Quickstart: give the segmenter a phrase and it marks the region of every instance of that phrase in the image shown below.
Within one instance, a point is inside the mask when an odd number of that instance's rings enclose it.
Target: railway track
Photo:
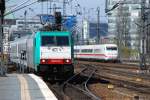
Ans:
[[[88,84],[95,81],[97,79],[93,79],[93,75],[95,74],[96,70],[94,69],[85,68],[83,69],[79,72],[73,76],[69,78],[69,79],[62,83],[57,85],[55,84],[56,85],[51,85],[51,86],[49,85],[51,88],[55,92],[58,97],[59,95],[59,99],[62,100],[100,100],[100,97],[98,97],[91,92],[88,88]]]
[[[109,81],[110,83],[119,87],[121,87],[136,91],[138,91],[140,93],[150,94],[150,86],[146,86],[142,84],[137,83],[132,81],[130,81],[123,79],[119,79],[107,76],[105,76],[107,75],[103,73],[103,75],[98,73],[97,75],[103,79]]]
[[[81,60],[83,61],[79,60],[76,60],[77,63],[82,64],[88,64],[101,65],[106,67],[110,67],[111,65],[111,68],[117,68],[126,69],[135,70],[139,70],[139,67],[136,65],[123,64],[119,63],[105,63],[97,61],[85,61]],[[125,66],[126,66],[126,67],[125,68]]]
[[[103,65],[104,66],[98,66],[90,64],[91,65],[87,64],[82,64],[80,67],[84,66],[82,65],[87,66],[93,68],[94,66],[97,70],[96,74],[95,72],[96,76],[96,77],[100,78],[109,82],[112,84],[117,85],[115,86],[126,88],[131,90],[138,91],[140,93],[150,94],[150,78],[148,76],[146,77],[143,76],[142,78],[144,79],[140,79],[141,77],[136,74],[129,72],[117,70],[115,70],[112,68],[108,68]],[[138,79],[139,79],[139,81],[135,80]]]
[[[98,69],[103,70],[107,70],[115,72],[113,73],[125,74],[129,74],[130,77],[131,75],[136,77],[140,77],[144,79],[150,80],[150,72],[146,73],[142,72],[138,67],[139,66],[135,66],[122,64],[107,63],[92,62],[83,61],[79,61],[77,65],[78,66],[79,65],[80,66],[81,64],[85,64],[89,65],[87,64],[97,66]]]

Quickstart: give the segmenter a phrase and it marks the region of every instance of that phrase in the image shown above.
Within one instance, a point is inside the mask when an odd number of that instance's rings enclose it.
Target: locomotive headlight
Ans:
[[[66,63],[71,63],[71,60],[70,59],[66,59],[65,62]]]
[[[43,59],[42,62],[43,63],[45,63],[47,61]]]
[[[71,61],[67,59],[66,62],[69,63]]]

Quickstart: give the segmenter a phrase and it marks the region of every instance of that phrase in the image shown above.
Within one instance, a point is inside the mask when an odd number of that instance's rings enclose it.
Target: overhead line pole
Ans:
[[[25,10],[24,15],[24,20],[25,24],[23,25],[25,25],[24,28],[26,33],[27,29],[27,10]]]
[[[100,42],[100,8],[98,6],[97,11],[97,44],[101,43]]]
[[[50,5],[50,15],[51,13],[52,1],[51,0],[49,1],[50,3],[49,7]]]
[[[5,75],[6,73],[6,68],[4,64],[4,57],[3,52],[4,54],[3,49],[3,35],[4,37],[3,28],[4,19],[5,5],[5,0],[0,0],[0,45],[1,49],[0,60],[0,75]]]
[[[66,2],[67,4],[66,0],[63,0],[63,16],[67,15],[66,14]]]
[[[141,34],[140,38],[141,36],[140,41],[140,68],[146,70],[147,69],[146,66],[146,57],[145,59],[146,54],[145,50],[146,46],[146,38],[145,34],[146,36],[145,31],[145,26],[144,28],[145,24],[145,19],[146,21],[145,16],[145,0],[142,0],[141,3],[141,19],[142,23],[141,21],[142,25],[141,30]]]

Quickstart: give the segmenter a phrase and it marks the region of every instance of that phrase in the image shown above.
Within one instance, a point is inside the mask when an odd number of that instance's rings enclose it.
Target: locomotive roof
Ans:
[[[35,36],[36,34],[49,35],[63,36],[64,35],[70,35],[70,32],[66,31],[39,31],[35,32],[31,34],[23,36],[19,38],[17,38],[13,41],[9,41],[12,42],[23,40],[28,39]],[[35,33],[35,34],[34,35],[34,33]]]
[[[39,31],[37,32],[36,33],[36,34],[49,35],[57,35],[55,36],[59,35],[63,35],[61,36],[65,35],[69,35],[71,33],[67,31]]]

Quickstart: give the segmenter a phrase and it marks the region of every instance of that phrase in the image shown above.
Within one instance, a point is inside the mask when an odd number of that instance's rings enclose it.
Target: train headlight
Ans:
[[[66,59],[65,62],[66,63],[71,63],[71,60],[70,59]]]
[[[71,61],[67,59],[66,62],[69,63]]]
[[[43,58],[42,63],[45,63],[47,61],[44,59]]]

